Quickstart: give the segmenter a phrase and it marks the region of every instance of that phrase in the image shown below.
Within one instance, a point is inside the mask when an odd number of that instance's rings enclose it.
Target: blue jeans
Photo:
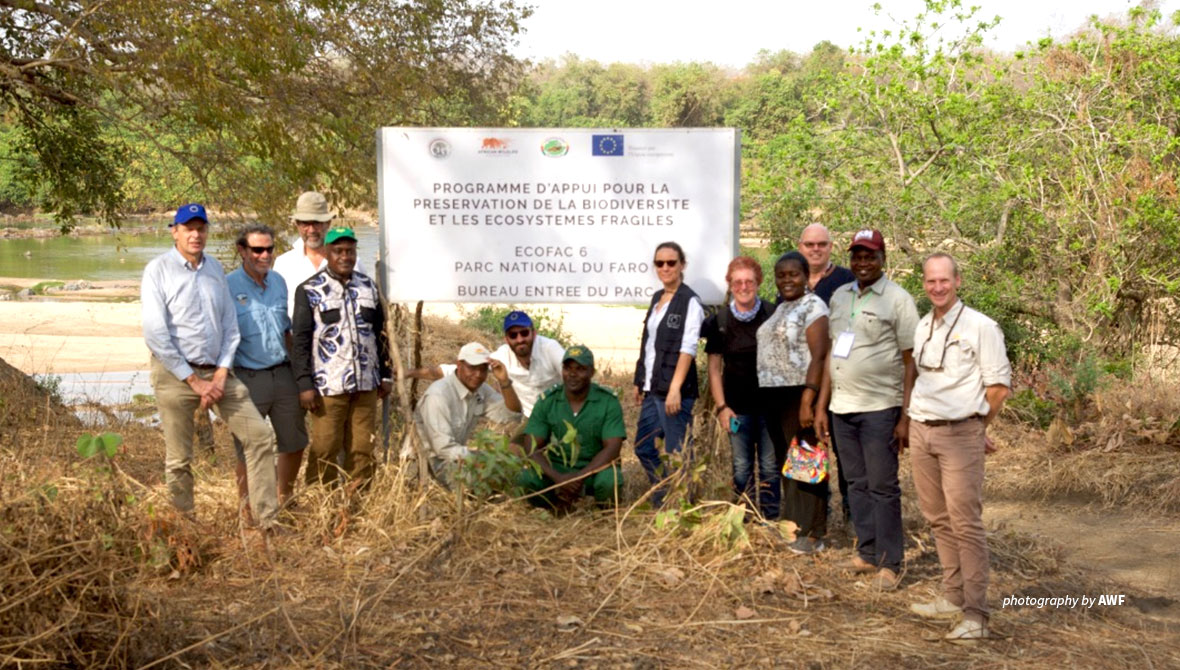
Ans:
[[[753,491],[755,483],[753,468],[756,458],[758,465],[758,507],[763,517],[769,520],[778,519],[781,495],[780,476],[776,461],[774,446],[762,417],[758,414],[736,415],[738,431],[728,433],[732,451],[734,490],[739,498],[745,497],[754,500]]]
[[[857,553],[865,562],[899,572],[903,556],[903,540],[898,462],[893,433],[900,416],[900,406],[883,410],[832,415],[837,448],[848,484],[851,517],[857,538]]]
[[[695,398],[682,398],[680,411],[673,415],[667,415],[665,407],[666,396],[647,392],[642,402],[636,430],[635,453],[646,473],[651,484],[655,484],[666,477],[657,444],[655,439],[663,437],[664,441],[664,451],[668,454],[679,453],[684,447],[688,453],[687,460],[691,460],[692,441],[690,431]],[[652,502],[656,507],[662,504],[663,490],[653,493]]]

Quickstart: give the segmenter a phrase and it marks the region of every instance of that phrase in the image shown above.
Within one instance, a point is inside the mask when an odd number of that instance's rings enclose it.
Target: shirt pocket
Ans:
[[[871,345],[881,341],[885,334],[893,329],[892,320],[883,317],[874,312],[860,312],[856,320],[857,339],[864,337],[856,344],[865,345]]]
[[[341,298],[335,297],[325,298],[325,299],[319,303],[318,308],[320,321],[325,325],[332,325],[340,322],[343,314],[344,302]]]
[[[377,318],[377,313],[380,308],[375,299],[370,295],[363,294],[358,296],[356,301],[360,317],[366,323],[370,325],[375,325]]]
[[[945,367],[946,371],[953,376],[960,379],[968,377],[977,366],[977,353],[969,340],[962,338],[947,342]]]

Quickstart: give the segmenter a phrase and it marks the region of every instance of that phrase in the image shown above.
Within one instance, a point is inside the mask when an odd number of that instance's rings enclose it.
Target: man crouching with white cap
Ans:
[[[501,362],[491,359],[489,349],[476,342],[470,342],[460,349],[454,374],[449,374],[431,384],[419,402],[415,414],[416,427],[427,449],[430,467],[434,476],[448,488],[452,486],[458,465],[468,454],[466,443],[479,418],[485,417],[494,422],[503,423],[520,420],[522,407],[505,367]],[[486,384],[489,369],[503,391],[503,395]]]

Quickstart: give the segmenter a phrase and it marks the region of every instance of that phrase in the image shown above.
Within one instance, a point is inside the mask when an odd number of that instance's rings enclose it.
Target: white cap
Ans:
[[[477,342],[469,342],[462,347],[459,352],[458,359],[472,365],[480,365],[487,364],[490,359],[490,352],[484,345]]]

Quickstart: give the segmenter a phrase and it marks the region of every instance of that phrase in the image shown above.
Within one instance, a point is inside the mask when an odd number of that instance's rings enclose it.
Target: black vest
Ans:
[[[689,302],[698,296],[687,285],[682,283],[670,301],[655,334],[655,357],[653,363],[650,392],[659,395],[666,395],[677,366]],[[663,292],[659,289],[653,295],[651,303],[644,319],[644,326],[639,358],[633,383],[642,390],[646,376],[644,354],[650,334],[648,330],[647,323]],[[689,370],[680,390],[682,398],[698,398],[698,380],[695,358],[690,365]]]

